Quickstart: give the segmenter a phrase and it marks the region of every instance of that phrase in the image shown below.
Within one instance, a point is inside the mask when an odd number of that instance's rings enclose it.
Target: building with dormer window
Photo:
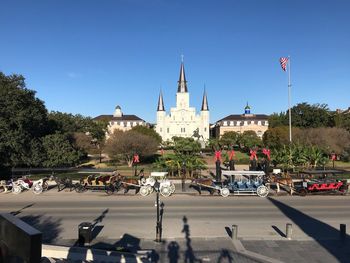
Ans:
[[[97,117],[93,119],[98,121],[103,120],[108,121],[108,129],[107,136],[112,133],[116,130],[126,131],[130,130],[134,127],[139,125],[142,126],[146,126],[146,122],[142,119],[135,115],[124,115],[122,111],[120,105],[116,106],[115,111],[113,115],[103,115],[97,116]]]
[[[261,138],[266,130],[268,129],[268,115],[262,114],[251,114],[251,107],[247,104],[244,110],[244,114],[238,115],[229,115],[224,118],[219,120],[212,126],[211,131],[213,137],[220,138],[224,133],[232,131],[239,133],[243,133],[245,131],[253,131]]]

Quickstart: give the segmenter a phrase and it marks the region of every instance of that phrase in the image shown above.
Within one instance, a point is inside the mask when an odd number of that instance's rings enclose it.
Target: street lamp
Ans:
[[[156,220],[157,218],[156,225],[156,242],[161,242],[161,236],[162,228],[160,220],[159,199],[160,184],[156,179],[155,185],[154,183],[154,188],[156,192],[156,206],[157,208],[156,213],[157,211]]]
[[[181,179],[182,185],[182,192],[185,192],[186,191],[185,186],[186,170],[186,165],[185,161],[183,161],[182,166],[182,181]]]

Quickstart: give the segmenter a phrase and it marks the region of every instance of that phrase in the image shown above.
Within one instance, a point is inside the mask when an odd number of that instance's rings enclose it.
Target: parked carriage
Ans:
[[[296,188],[296,191],[302,196],[306,196],[307,194],[322,193],[336,193],[345,195],[348,191],[348,187],[346,181],[342,181],[335,179],[326,179],[320,180],[316,179],[312,179],[312,180],[305,181]]]
[[[4,192],[5,193],[12,190],[13,182],[12,180],[1,180],[0,183],[0,192]]]
[[[154,190],[156,182],[160,183],[159,184],[159,191],[164,197],[168,197],[169,196],[175,192],[175,184],[166,178],[167,172],[151,172],[150,176],[147,178],[142,178],[140,181],[140,193],[142,196],[146,196],[152,193]]]
[[[81,179],[80,182],[75,184],[75,188],[76,192],[81,193],[87,190],[92,190],[105,191],[109,196],[120,189],[120,179],[119,181],[117,175],[109,176],[111,175],[99,175],[93,174]]]
[[[262,171],[222,171],[222,175],[224,175],[227,179],[224,183],[224,188],[226,188],[235,195],[257,195],[261,197],[266,197],[269,193],[268,187],[264,185],[264,179],[265,173]],[[225,195],[227,192],[225,190]]]
[[[36,181],[33,181],[27,178],[28,177],[22,177],[24,178],[20,178],[15,181],[12,181],[12,191],[14,194],[18,194],[22,192],[23,191],[32,189],[33,193],[35,194],[39,194],[43,192],[44,191],[48,190],[48,183],[49,177],[45,177],[40,179]]]
[[[65,189],[69,189],[69,191],[71,191],[75,189],[75,185],[73,183],[71,178],[65,177],[54,177],[54,179],[56,183],[58,190],[59,191],[61,191]]]
[[[221,196],[226,197],[230,195],[231,192],[234,195],[257,195],[261,197],[265,197],[268,195],[269,191],[268,187],[264,185],[264,179],[265,173],[262,171],[222,171],[222,175],[227,178],[222,182],[216,182],[211,179],[196,179],[192,182],[191,187],[198,189],[200,194],[202,190],[208,190],[212,194],[217,191]]]

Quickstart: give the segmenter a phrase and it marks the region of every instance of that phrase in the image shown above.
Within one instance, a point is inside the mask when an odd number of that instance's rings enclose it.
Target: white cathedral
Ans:
[[[196,133],[198,139],[202,141],[207,141],[209,138],[209,110],[206,92],[204,89],[204,91],[201,110],[199,114],[196,114],[196,110],[194,107],[190,107],[189,102],[189,96],[185,74],[184,65],[182,61],[180,69],[180,74],[178,82],[178,87],[176,95],[176,107],[171,107],[169,116],[166,113],[164,105],[162,92],[160,92],[157,110],[157,115],[156,132],[161,136],[163,141],[173,140],[171,139],[175,136],[180,137],[192,137]]]

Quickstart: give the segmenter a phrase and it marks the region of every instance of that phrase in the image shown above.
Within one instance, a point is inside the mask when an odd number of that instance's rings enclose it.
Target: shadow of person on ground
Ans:
[[[219,257],[217,263],[227,262],[230,263],[234,262],[229,250],[225,249],[222,249]]]
[[[136,262],[136,253],[142,249],[140,245],[141,241],[138,237],[125,233],[121,239],[112,244],[110,243],[100,242],[95,244],[90,248],[109,250],[113,252],[108,256],[115,257],[119,257],[123,256],[127,262]],[[159,256],[156,251],[152,249],[144,256],[145,262],[159,262]],[[96,254],[96,260],[99,258]]]
[[[349,250],[350,246],[349,245],[350,243],[345,241],[350,237],[346,235],[343,240],[340,240],[340,231],[329,225],[304,213],[273,198],[269,197],[268,196],[268,200],[276,206],[282,212],[289,218],[306,234],[318,242],[318,244],[328,251],[331,254],[340,262],[349,262],[349,257],[344,253]]]
[[[184,216],[183,219],[183,226],[182,233],[185,233],[186,245],[186,250],[184,256],[184,262],[187,263],[202,262],[202,260],[198,259],[195,257],[191,243],[190,234],[190,229],[188,224],[188,220],[186,216]]]
[[[25,206],[22,208],[16,211],[13,211],[9,213],[15,216],[19,214],[24,210],[28,208],[33,206],[35,203],[31,203],[33,204],[30,204],[26,206]]]

